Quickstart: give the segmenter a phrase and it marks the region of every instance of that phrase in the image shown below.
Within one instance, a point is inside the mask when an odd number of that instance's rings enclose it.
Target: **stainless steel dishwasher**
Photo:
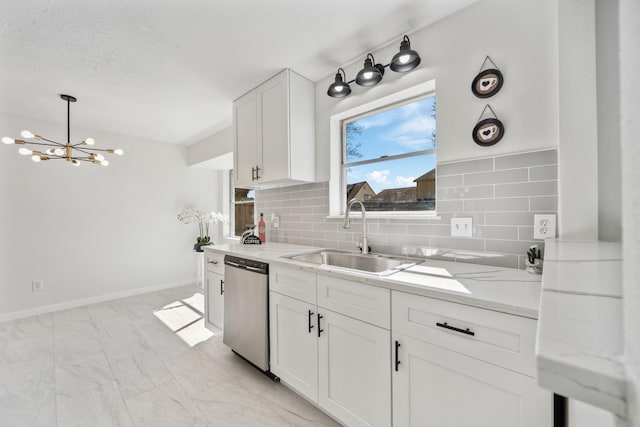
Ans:
[[[280,380],[269,371],[269,345],[268,282],[268,264],[262,262],[226,255],[224,260],[225,272],[224,319],[223,342],[235,352],[263,371],[273,379]]]

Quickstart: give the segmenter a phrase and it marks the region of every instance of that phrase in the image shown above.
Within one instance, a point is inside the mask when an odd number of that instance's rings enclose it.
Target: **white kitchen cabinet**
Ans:
[[[413,427],[543,427],[552,425],[551,395],[537,386],[535,379],[459,353],[399,334],[394,334],[393,340],[401,345],[398,349],[398,371],[393,373],[393,390],[394,426]]]
[[[552,394],[538,387],[533,373],[535,369],[533,356],[535,321],[528,319],[454,303],[393,291],[392,296],[393,336],[393,422],[395,426],[446,427],[473,426],[512,427],[552,427]]]
[[[291,70],[286,69],[253,90],[234,101],[233,108],[235,185],[240,186],[261,188],[290,185],[303,182],[312,182],[315,178],[315,169],[314,146],[315,132],[314,128],[315,92],[314,84]]]
[[[383,289],[291,268],[274,265],[270,272],[270,370],[284,382],[314,402],[345,425],[354,426],[391,426],[390,330],[361,320],[357,317],[362,314],[369,320],[388,325],[390,321],[389,316],[390,290]],[[316,292],[322,292],[322,296],[318,295],[316,306]],[[323,306],[324,301],[331,309]]]
[[[205,281],[204,285],[205,301],[205,326],[210,329],[223,329],[224,311],[224,254],[205,251],[204,256],[205,271],[204,275]]]
[[[256,91],[254,90],[233,102],[233,108],[234,163],[235,183],[238,186],[249,185],[255,181],[256,166],[261,162],[262,147],[258,139],[257,110]]]
[[[213,326],[220,329],[223,329],[224,312],[224,276],[219,274],[208,271],[205,274],[205,291],[206,303],[205,308],[206,322],[207,326]]]
[[[275,292],[270,292],[269,310],[270,322],[270,370],[285,382],[312,401],[317,402],[318,398],[318,346],[316,322],[317,318],[317,308],[314,304],[310,304]]]
[[[320,316],[317,327],[321,330],[318,347],[319,361],[319,405],[346,425],[351,426],[391,426],[391,379],[389,373],[390,349],[390,331],[325,309],[319,308]]]

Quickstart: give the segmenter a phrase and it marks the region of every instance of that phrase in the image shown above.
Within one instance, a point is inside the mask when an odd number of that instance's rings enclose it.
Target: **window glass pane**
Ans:
[[[436,148],[435,147],[435,131],[436,127],[435,110],[435,95],[403,105],[382,111],[363,117],[345,123],[345,138],[346,152],[345,157],[347,163],[357,162]]]
[[[254,199],[255,193],[253,189],[235,188],[234,191],[234,235],[239,236],[254,224]]]
[[[346,200],[357,198],[363,201],[367,211],[402,211],[435,210],[435,154],[427,154],[412,157],[390,160],[355,166],[349,166],[345,168],[346,178]]]

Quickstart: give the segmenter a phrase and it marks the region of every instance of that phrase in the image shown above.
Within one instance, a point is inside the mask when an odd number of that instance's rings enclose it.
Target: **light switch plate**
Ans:
[[[534,239],[556,238],[556,215],[552,214],[547,215],[534,215]]]
[[[451,237],[473,237],[472,228],[472,218],[451,218]]]

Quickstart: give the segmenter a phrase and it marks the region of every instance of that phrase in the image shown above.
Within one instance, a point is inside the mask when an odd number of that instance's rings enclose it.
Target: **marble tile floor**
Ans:
[[[50,426],[169,426],[173,427],[208,426],[339,426],[336,422],[281,384],[275,383],[233,353],[222,342],[221,335],[204,329],[204,299],[200,286],[187,286],[6,322],[0,324],[0,427]]]

